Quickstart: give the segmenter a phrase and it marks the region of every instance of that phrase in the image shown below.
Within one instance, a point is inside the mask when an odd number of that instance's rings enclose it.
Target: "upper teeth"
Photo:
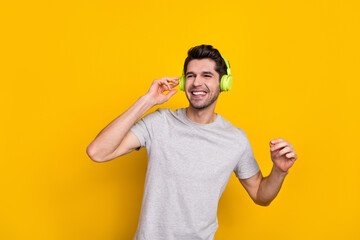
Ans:
[[[203,92],[193,92],[194,95],[205,95],[207,93]]]

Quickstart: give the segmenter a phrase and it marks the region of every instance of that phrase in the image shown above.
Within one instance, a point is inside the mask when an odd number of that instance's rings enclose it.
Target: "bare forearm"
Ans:
[[[147,95],[144,95],[137,100],[130,108],[107,125],[96,137],[91,143],[88,147],[87,151],[93,155],[97,155],[98,159],[104,157],[114,152],[130,129],[140,117],[144,114],[155,105],[153,100]]]
[[[283,182],[288,172],[284,172],[274,166],[273,166],[272,170],[269,176],[263,178],[260,184],[257,194],[257,203],[260,205],[264,206],[268,206],[271,202],[277,195],[281,188]]]

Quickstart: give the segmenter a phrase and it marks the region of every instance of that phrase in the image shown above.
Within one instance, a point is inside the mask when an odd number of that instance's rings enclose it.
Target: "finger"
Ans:
[[[162,85],[161,88],[161,92],[168,91],[169,91],[169,90],[168,86],[164,85]],[[172,88],[175,88],[178,84],[170,84],[168,85]]]
[[[177,77],[164,77],[161,79],[166,81],[175,83],[179,81],[178,80],[181,78]]]
[[[274,139],[270,141],[271,144],[275,144],[279,143],[284,139],[280,138],[276,138],[278,139]]]
[[[168,89],[167,86],[164,85],[161,81],[162,80],[157,80],[158,89],[160,89],[160,92],[163,92],[167,90]]]
[[[290,158],[289,160],[293,162],[295,162],[297,158],[296,154],[295,156]]]
[[[286,142],[279,142],[281,143],[277,143],[277,144],[270,147],[270,151],[272,151],[272,152],[282,148],[288,145],[287,144]]]
[[[292,151],[293,150],[289,147],[286,147],[280,151],[279,152],[277,155],[277,157],[279,157],[287,153]]]
[[[179,81],[176,79],[179,79],[179,77],[167,78],[169,77],[165,77],[160,80],[162,80],[161,82],[165,85],[167,85],[167,88],[170,92],[170,90],[178,85],[179,85]]]
[[[174,88],[178,85],[180,84],[178,82],[174,83],[173,84],[171,81],[169,85],[172,90]],[[170,90],[168,88],[167,86],[167,90]]]
[[[169,83],[167,82],[165,82],[165,84],[168,88],[169,91],[171,91],[171,88]]]
[[[160,78],[160,81],[162,85],[166,85],[168,90],[171,91],[171,89],[170,85],[167,80],[167,79],[162,78],[161,80]]]
[[[296,156],[295,152],[289,152],[291,153],[287,153],[285,156],[288,158],[294,158],[294,160],[296,160],[295,156]]]
[[[281,141],[277,142],[274,144],[273,145],[270,141],[270,145],[271,151],[274,151],[281,148],[285,146],[288,146],[293,149],[293,145],[292,145],[288,142],[282,139]]]
[[[177,91],[177,89],[173,89],[166,94],[167,100],[169,100]]]
[[[178,84],[179,86],[179,82],[174,82],[176,83],[172,83],[169,85],[173,88],[177,86]]]
[[[161,85],[160,88],[161,88],[161,92],[163,92],[168,91],[168,87],[164,85]]]
[[[179,79],[179,77],[164,77],[161,79]]]
[[[292,149],[293,147],[294,146],[287,141],[281,138],[278,138],[276,139],[271,140],[269,144],[270,144],[270,146],[276,145],[282,142],[286,142]]]

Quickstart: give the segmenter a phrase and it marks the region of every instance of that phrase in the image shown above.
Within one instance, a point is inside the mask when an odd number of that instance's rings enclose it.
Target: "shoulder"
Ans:
[[[234,125],[229,121],[222,117],[222,123],[224,128],[225,128],[233,134],[234,138],[236,138],[238,143],[241,145],[246,144],[249,142],[246,132],[241,128]]]
[[[142,120],[147,121],[151,121],[158,120],[162,119],[172,112],[171,109],[167,108],[157,108],[156,110],[147,114],[141,118]]]
[[[239,127],[235,127],[237,132],[240,136],[240,137],[247,138],[246,132],[242,129]]]
[[[154,112],[154,114],[156,114],[160,117],[164,117],[172,115],[174,112],[169,108],[157,108]]]
[[[155,111],[160,117],[160,115],[164,117],[171,117],[178,116],[182,113],[180,113],[181,109],[177,109],[173,111],[172,109],[168,108],[159,108]]]
[[[222,123],[223,126],[228,129],[234,132],[234,134],[240,135],[238,136],[240,137],[246,137],[246,134],[244,130],[239,127],[237,127],[234,125],[229,121],[222,116],[220,115]]]

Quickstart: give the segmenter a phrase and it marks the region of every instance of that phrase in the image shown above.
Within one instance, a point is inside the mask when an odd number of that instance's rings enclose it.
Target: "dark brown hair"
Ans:
[[[224,60],[221,56],[220,52],[211,45],[207,45],[203,44],[198,46],[193,47],[188,50],[188,56],[185,60],[184,67],[184,74],[186,74],[187,68],[188,63],[192,60],[195,59],[200,59],[209,58],[215,61],[216,65],[215,67],[215,71],[219,74],[219,81],[223,75],[227,74],[227,68],[226,64]],[[229,62],[229,66],[230,68],[230,64]]]

